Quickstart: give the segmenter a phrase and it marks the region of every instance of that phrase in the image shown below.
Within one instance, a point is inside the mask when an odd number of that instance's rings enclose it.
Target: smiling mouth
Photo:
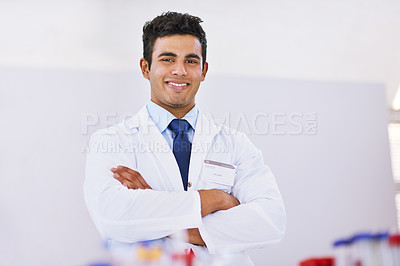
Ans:
[[[168,85],[168,87],[172,88],[176,90],[180,90],[184,89],[188,86],[189,86],[190,83],[182,82],[178,82],[168,81],[164,83]]]

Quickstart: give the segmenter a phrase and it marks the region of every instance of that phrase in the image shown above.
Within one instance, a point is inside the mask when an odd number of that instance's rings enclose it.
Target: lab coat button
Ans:
[[[192,185],[192,183],[190,182],[188,182],[188,185],[187,185],[189,189]]]

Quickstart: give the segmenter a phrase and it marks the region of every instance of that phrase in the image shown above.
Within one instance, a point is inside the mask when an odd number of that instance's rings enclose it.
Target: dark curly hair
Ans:
[[[152,60],[152,56],[154,44],[157,38],[176,34],[183,35],[192,35],[198,37],[202,47],[203,68],[206,61],[206,54],[207,44],[206,35],[203,29],[199,23],[204,22],[198,17],[190,15],[186,13],[185,14],[174,12],[166,12],[158,16],[152,20],[145,23],[143,27],[143,55],[144,59],[148,62],[150,68]]]

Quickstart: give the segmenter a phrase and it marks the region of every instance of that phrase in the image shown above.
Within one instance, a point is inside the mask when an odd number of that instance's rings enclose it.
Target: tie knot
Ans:
[[[187,132],[191,126],[190,125],[186,120],[182,119],[173,119],[170,123],[168,127],[176,134],[177,134],[182,131]]]

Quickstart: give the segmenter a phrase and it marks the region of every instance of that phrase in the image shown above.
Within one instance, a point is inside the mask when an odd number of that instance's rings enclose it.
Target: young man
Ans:
[[[195,104],[195,96],[207,73],[206,50],[207,46],[206,37],[199,18],[186,14],[167,12],[146,23],[143,29],[144,57],[139,61],[143,77],[149,80],[151,89],[151,101],[133,117],[112,127],[94,132],[90,142],[90,151],[87,157],[86,179],[84,185],[85,199],[92,218],[102,236],[115,242],[130,243],[145,240],[165,238],[177,231],[186,230],[188,234],[188,247],[193,250],[206,249],[211,253],[228,252],[237,253],[251,266],[251,261],[245,253],[246,249],[260,247],[277,242],[284,236],[286,216],[283,202],[275,180],[269,169],[264,163],[261,153],[248,139],[245,135],[216,124],[204,117]],[[98,147],[109,147],[100,151]]]

